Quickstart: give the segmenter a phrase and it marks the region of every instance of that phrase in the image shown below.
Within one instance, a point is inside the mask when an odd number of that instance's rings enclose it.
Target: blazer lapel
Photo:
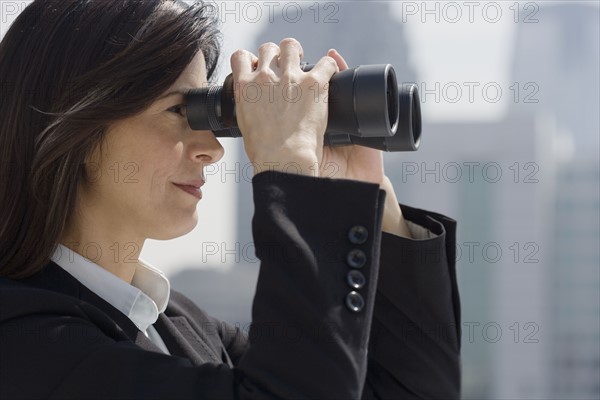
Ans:
[[[173,316],[169,317],[162,313],[154,325],[172,355],[190,359],[194,365],[200,365],[208,362],[217,363],[223,363],[221,359],[215,352],[193,329],[184,316]]]
[[[161,349],[152,342],[149,338],[144,335],[141,331],[137,330],[135,338],[133,340],[136,345],[144,349],[144,350],[156,352],[163,354],[165,354]]]

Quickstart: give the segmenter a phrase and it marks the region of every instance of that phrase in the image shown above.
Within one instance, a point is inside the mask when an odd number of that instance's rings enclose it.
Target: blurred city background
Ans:
[[[295,36],[304,46],[306,61],[316,62],[330,48],[336,48],[351,65],[390,63],[395,67],[399,82],[417,82],[421,96],[423,135],[420,149],[413,153],[386,153],[386,170],[402,203],[443,213],[458,220],[457,267],[462,306],[463,398],[469,399],[600,399],[600,290],[599,97],[600,9],[598,1],[399,2],[363,1],[329,2],[325,1],[213,2],[223,24],[224,45],[219,79],[229,74],[229,56],[237,47],[256,52],[261,43]],[[207,183],[204,198],[198,207],[200,223],[192,233],[169,242],[148,241],[141,256],[168,274],[173,286],[214,315],[246,329],[251,320],[251,306],[259,265],[252,243],[251,222],[253,212],[251,171],[240,140],[222,139],[227,157],[206,171]],[[28,1],[1,1],[2,35]]]

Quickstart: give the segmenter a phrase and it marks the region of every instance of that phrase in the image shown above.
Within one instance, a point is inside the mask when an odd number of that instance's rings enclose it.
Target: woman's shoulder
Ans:
[[[62,310],[67,313],[77,313],[77,307],[78,299],[56,291],[30,284],[25,280],[16,280],[0,277],[0,304],[4,305],[0,310],[0,323],[4,319],[15,318],[22,316],[45,313],[46,312],[55,312]]]
[[[45,287],[29,284],[25,281],[14,280],[0,277],[0,304],[4,305],[0,309],[0,325],[10,322],[17,325],[21,321],[31,321],[37,319],[41,320],[51,316],[69,317],[94,322],[94,324],[106,322],[107,316],[94,306],[76,297]]]
[[[126,338],[123,330],[118,327],[114,319],[108,304],[81,285],[78,281],[51,261],[44,269],[36,274],[24,279],[16,280],[0,277],[0,328],[28,329],[32,326],[37,327],[43,324],[66,328],[76,326],[85,326],[98,331],[98,333],[116,340],[122,340]]]

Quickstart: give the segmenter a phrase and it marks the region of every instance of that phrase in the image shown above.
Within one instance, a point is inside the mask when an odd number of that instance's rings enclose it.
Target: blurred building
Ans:
[[[566,399],[600,399],[600,280],[599,276],[600,256],[599,242],[600,200],[598,189],[600,178],[597,161],[583,160],[562,165],[557,172],[557,181],[555,202],[554,261],[548,289],[549,318],[552,328],[551,366],[549,373],[550,392],[555,398]]]
[[[554,172],[553,209],[549,216],[553,221],[551,242],[554,252],[547,276],[546,296],[548,328],[552,345],[548,347],[550,367],[547,371],[547,396],[558,399],[600,399],[600,233],[599,199],[600,103],[600,10],[596,3],[578,3],[544,7],[540,9],[538,24],[519,24],[513,67],[513,81],[534,80],[539,86],[539,103],[533,104],[534,108],[553,115],[562,132],[561,138],[556,145],[557,158],[561,161]],[[523,113],[521,108],[514,106],[512,114]]]
[[[536,85],[522,91],[523,97],[533,93],[532,99],[538,99],[536,103],[527,103],[527,107],[523,107],[523,100],[513,104],[511,114],[529,113],[533,109],[552,113],[557,119],[557,124],[569,130],[573,136],[577,150],[577,158],[597,160],[600,146],[600,121],[598,117],[600,106],[600,76],[599,72],[600,42],[599,22],[600,12],[597,2],[576,3],[554,5],[549,1],[548,5],[542,6],[536,14],[537,23],[522,24],[518,25],[512,69],[512,81],[520,83],[522,89],[529,81]]]

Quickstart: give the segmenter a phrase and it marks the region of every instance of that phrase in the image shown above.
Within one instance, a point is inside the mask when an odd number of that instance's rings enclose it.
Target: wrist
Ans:
[[[254,175],[266,171],[274,171],[315,177],[319,176],[318,162],[316,156],[295,154],[277,154],[276,157],[258,157],[251,161],[254,167]]]
[[[388,233],[407,238],[413,238],[404,218],[391,183],[386,175],[379,187],[386,192],[386,197],[383,216],[382,227],[382,231]]]

